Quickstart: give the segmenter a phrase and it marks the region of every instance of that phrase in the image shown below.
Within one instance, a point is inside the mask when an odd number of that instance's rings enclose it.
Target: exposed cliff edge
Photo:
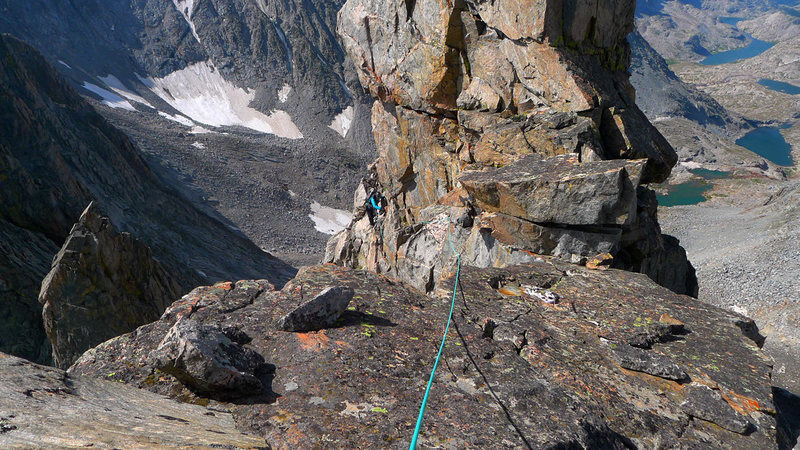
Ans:
[[[359,72],[361,83],[377,100],[373,107],[373,128],[380,156],[355,198],[356,216],[349,228],[330,240],[325,260],[356,268],[365,268],[410,281],[415,287],[431,292],[439,283],[447,261],[440,257],[447,245],[441,232],[422,225],[426,222],[460,222],[451,236],[455,247],[464,248],[464,263],[481,267],[494,267],[534,260],[536,254],[557,256],[580,264],[599,254],[611,254],[614,267],[641,272],[678,293],[697,294],[695,272],[675,238],[662,236],[657,222],[655,195],[644,184],[665,181],[678,158],[674,150],[638,109],[626,70],[630,64],[630,47],[625,38],[633,29],[634,1],[597,2],[571,7],[556,1],[491,2],[485,1],[349,1],[339,13],[338,31]],[[358,210],[371,189],[384,189],[389,203],[384,219],[374,228]]]
[[[503,269],[462,268],[455,313],[422,428],[421,447],[542,448],[776,448],[774,409],[770,381],[771,361],[757,348],[761,338],[751,320],[662,288],[643,275],[619,270],[593,270],[552,259]],[[256,432],[275,448],[407,448],[450,304],[449,294],[432,298],[387,277],[328,264],[301,269],[298,277],[278,291],[265,282],[243,281],[198,288],[172,305],[159,320],[87,351],[68,371],[70,378],[109,378],[198,404],[233,397],[233,415],[240,429]],[[350,305],[332,326],[313,332],[281,332],[283,318],[329,287],[354,290]],[[204,372],[207,381],[229,373],[228,379],[260,380],[260,392],[243,395],[240,383],[210,386],[199,382]],[[537,289],[558,296],[557,303],[547,303],[527,292]],[[168,349],[186,349],[181,356]],[[442,287],[452,288],[452,276]],[[188,360],[203,371],[191,370]]]
[[[49,362],[37,296],[41,281],[48,272],[52,258],[66,239],[72,227],[88,204],[95,200],[120,231],[128,232],[148,245],[170,275],[184,289],[222,279],[267,277],[280,285],[295,273],[291,267],[261,250],[239,233],[235,232],[219,218],[200,211],[156,176],[127,137],[111,125],[80,97],[38,52],[26,44],[7,35],[0,35],[0,113],[0,220],[4,251],[0,254],[2,307],[15,312],[0,316],[0,349],[40,362]]]
[[[91,203],[82,214],[79,221],[72,229],[63,246],[54,259],[51,270],[42,283],[38,301],[42,304],[44,325],[53,350],[53,362],[58,368],[66,369],[86,350],[106,340],[131,331],[137,327],[158,319],[162,313],[181,292],[180,286],[162,267],[158,261],[153,259],[151,249],[128,233],[119,233],[107,217],[101,215],[95,204]]]

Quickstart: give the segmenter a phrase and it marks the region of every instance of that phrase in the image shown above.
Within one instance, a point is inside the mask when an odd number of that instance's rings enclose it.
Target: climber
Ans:
[[[387,201],[385,197],[377,190],[373,189],[370,195],[367,199],[365,203],[365,208],[371,225],[374,226],[375,224],[375,219],[376,215],[380,215],[385,214],[385,209],[387,205]]]

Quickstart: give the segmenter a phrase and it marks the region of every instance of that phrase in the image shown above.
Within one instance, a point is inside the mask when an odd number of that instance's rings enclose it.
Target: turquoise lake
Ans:
[[[730,172],[725,171],[721,171],[706,169],[690,169],[689,171],[693,174],[701,177],[707,180],[724,179],[730,177]]]
[[[795,95],[800,94],[800,87],[792,84],[768,79],[762,79],[758,81],[758,85],[759,84],[773,90],[788,94]]]
[[[743,137],[736,141],[736,144],[746,148],[776,164],[783,166],[791,166],[793,163],[791,156],[791,146],[785,141],[778,128],[772,127],[766,127],[753,130]]]
[[[675,185],[670,187],[668,193],[664,195],[656,193],[659,205],[660,206],[668,207],[686,205],[693,205],[698,204],[707,200],[703,194],[714,186],[710,184],[695,180],[690,181]]]

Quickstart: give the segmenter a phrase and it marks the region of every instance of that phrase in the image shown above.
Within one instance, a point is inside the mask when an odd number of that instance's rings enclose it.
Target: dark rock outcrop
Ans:
[[[180,287],[153,257],[150,248],[127,233],[119,233],[108,218],[100,214],[95,204],[91,203],[82,214],[78,223],[73,227],[62,248],[54,258],[51,271],[44,279],[39,296],[45,328],[52,347],[53,361],[56,367],[66,369],[86,350],[106,340],[131,331],[140,326],[156,320],[180,293]]]
[[[221,279],[269,277],[277,284],[285,282],[295,273],[292,268],[261,250],[221,220],[195,207],[156,176],[127,137],[111,125],[77,94],[37,51],[17,39],[2,34],[0,42],[0,119],[0,221],[11,239],[4,241],[0,267],[9,267],[0,276],[6,283],[0,303],[15,306],[15,316],[3,315],[1,330],[17,328],[17,338],[9,340],[5,335],[0,348],[5,351],[18,350],[20,355],[43,362],[50,362],[42,348],[45,342],[30,342],[35,338],[45,338],[37,298],[42,278],[47,274],[52,256],[63,243],[86,205],[94,200],[121,231],[127,232],[149,246],[168,274],[185,290],[202,283]],[[5,325],[12,316],[15,325]],[[28,310],[25,318],[18,316]]]
[[[453,320],[423,422],[420,446],[491,447],[657,448],[662,445],[679,448],[775,448],[775,414],[769,376],[771,362],[733,321],[736,315],[660,287],[644,275],[613,269],[599,271],[551,259],[497,270],[462,267]],[[350,270],[328,264],[305,268],[279,292],[253,281],[199,288],[173,305],[159,321],[104,343],[86,353],[68,372],[72,377],[105,377],[109,374],[132,385],[195,402],[206,401],[182,381],[160,371],[146,360],[179,320],[192,320],[204,326],[235,327],[251,340],[242,346],[253,350],[276,367],[264,384],[264,394],[232,406],[235,419],[243,429],[255,430],[275,448],[314,448],[318,446],[350,448],[407,448],[450,304],[450,292],[433,299],[396,281],[368,272]],[[333,326],[311,333],[288,333],[269,326],[301,302],[330,286],[348,286],[355,292],[350,306]],[[644,328],[655,336],[647,349],[627,346]],[[548,292],[559,299],[554,303],[535,295]],[[714,403],[704,403],[698,392],[712,396]],[[452,276],[442,287],[452,289]]]
[[[201,406],[179,402],[120,383],[115,373],[108,373],[101,379],[68,377],[63,370],[38,365],[0,352],[0,445],[4,448],[68,448],[83,447],[106,448],[227,448],[258,449],[267,446],[263,439],[237,430],[231,414],[219,409],[212,411]]]
[[[611,253],[615,267],[644,273],[678,293],[697,294],[695,274],[680,247],[659,232],[655,195],[643,185],[666,180],[678,157],[673,149],[637,107],[629,80],[630,48],[625,36],[633,30],[634,1],[567,3],[556,1],[493,2],[470,0],[456,2],[349,0],[340,11],[338,29],[345,47],[357,67],[361,83],[377,100],[373,107],[373,129],[380,156],[356,195],[354,223],[330,241],[324,261],[386,273],[410,282],[426,292],[437,288],[444,270],[442,252],[458,251],[470,265],[494,267],[534,260],[536,253],[582,262],[597,254]],[[373,188],[383,188],[390,203],[378,227],[372,228],[357,210]],[[438,225],[466,215],[472,225],[445,233]]]

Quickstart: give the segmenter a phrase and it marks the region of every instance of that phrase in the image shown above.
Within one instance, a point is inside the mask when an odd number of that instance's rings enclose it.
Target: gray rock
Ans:
[[[51,270],[42,283],[39,301],[44,305],[42,314],[46,331],[52,347],[53,360],[58,367],[66,369],[86,350],[108,339],[131,331],[140,326],[158,319],[163,311],[180,295],[180,288],[174,278],[164,270],[159,262],[153,258],[149,247],[127,233],[119,233],[107,217],[101,215],[92,201],[83,213],[61,249],[54,259]]]
[[[346,309],[354,295],[353,288],[339,286],[326,288],[311,300],[303,304],[296,309],[282,317],[277,324],[277,328],[284,331],[299,332],[305,332],[323,329],[332,326]]]
[[[233,397],[263,392],[263,386],[256,374],[265,367],[264,359],[256,352],[232,341],[217,326],[203,325],[191,319],[182,319],[175,323],[155,350],[151,352],[148,358],[148,364],[174,376],[188,387],[204,394],[219,397]]]
[[[753,425],[742,415],[731,407],[722,397],[719,392],[703,385],[693,385],[686,388],[686,398],[681,405],[682,409],[688,414],[695,417],[712,422],[726,429],[739,434],[745,434],[753,428]]]
[[[458,178],[466,190],[476,198],[478,205],[488,211],[501,212],[538,223],[580,225],[631,225],[636,218],[637,199],[636,192],[644,165],[644,161],[604,161],[580,163],[577,157],[557,157],[543,160],[535,154],[522,159],[507,167],[476,172],[466,172]]]
[[[621,367],[631,370],[645,373],[667,379],[678,381],[687,381],[689,377],[686,372],[669,357],[639,348],[634,347],[626,344],[617,343],[615,344],[610,344],[615,358]]]
[[[61,369],[38,365],[22,359],[0,353],[0,447],[7,448],[228,448],[246,449],[269,448],[264,439],[239,431],[231,413],[166,398],[162,395],[122,384],[117,371],[108,371],[98,378],[66,375]]]

